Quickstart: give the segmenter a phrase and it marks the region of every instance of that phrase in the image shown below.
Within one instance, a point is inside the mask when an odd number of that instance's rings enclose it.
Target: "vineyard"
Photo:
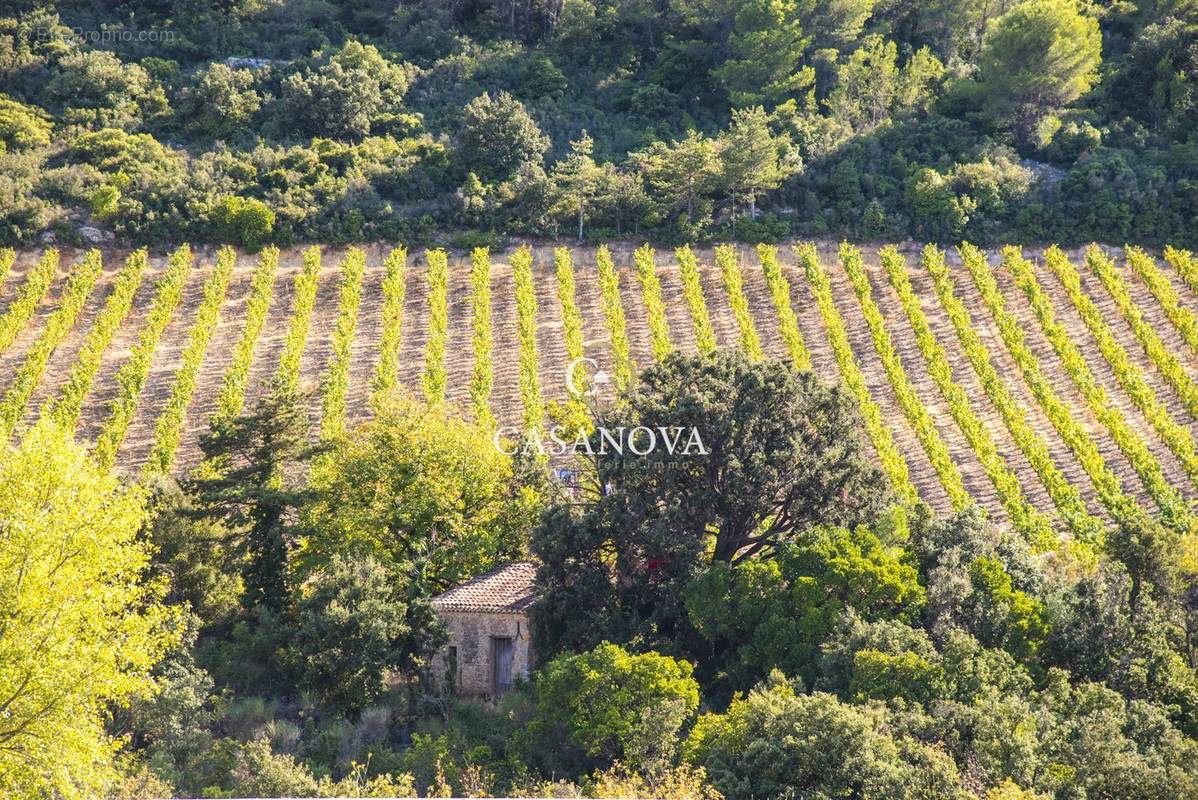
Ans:
[[[1187,252],[1169,249],[1162,255],[1094,247],[1081,252],[908,249],[813,245],[702,250],[522,248],[502,253],[451,253],[372,245],[361,248],[244,252],[179,248],[168,254],[0,251],[0,428],[10,438],[45,413],[74,428],[102,462],[132,474],[182,473],[198,464],[198,435],[215,419],[236,415],[277,383],[300,390],[319,436],[334,437],[370,414],[372,395],[394,388],[459,406],[465,415],[496,425],[540,430],[560,403],[577,409],[583,398],[568,388],[567,367],[576,362],[574,389],[594,388],[601,401],[633,381],[636,371],[671,353],[740,347],[752,358],[780,358],[845,385],[862,415],[865,442],[901,498],[946,511],[976,502],[1041,547],[1062,531],[1083,542],[1098,536],[1105,521],[1140,509],[1159,514],[1179,529],[1193,529],[1198,481],[1198,262]]]

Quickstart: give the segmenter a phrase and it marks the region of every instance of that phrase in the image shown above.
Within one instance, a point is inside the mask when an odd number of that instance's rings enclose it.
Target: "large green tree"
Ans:
[[[470,101],[465,107],[463,121],[457,137],[457,144],[465,167],[472,170],[486,182],[506,181],[525,164],[540,164],[550,143],[522,103],[506,92],[499,92],[494,98],[486,92]]]
[[[15,448],[6,445],[0,457],[0,792],[11,798],[81,798],[102,796],[115,776],[113,758],[120,744],[105,731],[105,723],[113,706],[150,687],[150,669],[176,637],[170,632],[173,615],[159,602],[160,586],[145,580],[150,559],[149,547],[138,535],[145,518],[143,492],[122,485],[116,477],[100,470],[69,434],[49,422],[41,422]]]
[[[1012,130],[1023,143],[1040,144],[1046,138],[1041,124],[1087,92],[1098,80],[1098,67],[1101,61],[1102,38],[1097,19],[1084,14],[1074,0],[1025,0],[996,20],[986,38],[979,60],[979,80],[984,114],[999,126]]]
[[[306,533],[298,560],[302,575],[323,567],[338,553],[370,553],[389,566],[403,571],[415,564],[415,575],[425,590],[435,593],[526,553],[528,531],[535,523],[542,499],[536,481],[525,481],[520,466],[496,444],[490,429],[465,421],[451,411],[396,397],[381,402],[374,416],[319,459],[311,474],[312,497],[302,513]]]
[[[845,393],[781,362],[753,362],[739,352],[721,352],[712,357],[671,356],[642,374],[640,384],[612,414],[597,419],[592,441],[594,477],[604,492],[590,502],[554,510],[534,533],[532,547],[543,563],[538,579],[545,593],[537,615],[541,646],[551,650],[641,634],[653,640],[681,636],[686,629],[681,601],[683,588],[714,562],[735,566],[791,540],[805,528],[822,523],[855,524],[872,518],[886,502],[885,483],[862,448],[855,409]],[[676,440],[672,453],[661,436],[657,447],[642,455],[625,446],[622,453],[604,443],[603,432],[630,431],[639,426],[664,431]]]

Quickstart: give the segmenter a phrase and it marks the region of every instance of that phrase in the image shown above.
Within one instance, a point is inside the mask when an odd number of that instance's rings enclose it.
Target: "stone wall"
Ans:
[[[430,669],[433,679],[443,686],[448,673],[451,648],[456,648],[456,671],[453,682],[459,695],[490,697],[493,693],[491,637],[505,637],[513,639],[513,655],[512,672],[513,680],[527,679],[531,669],[532,654],[528,616],[523,614],[462,612],[437,610],[438,614],[447,628],[448,640],[433,658]]]

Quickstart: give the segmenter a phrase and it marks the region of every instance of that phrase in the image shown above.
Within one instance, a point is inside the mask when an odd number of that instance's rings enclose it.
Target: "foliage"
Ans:
[[[410,600],[403,595],[404,583],[372,557],[350,558],[335,554],[324,569],[305,587],[297,603],[295,637],[290,649],[298,663],[301,686],[316,695],[324,706],[355,714],[381,697],[389,670],[402,669],[411,672],[421,665],[429,639],[427,628],[434,627],[432,612],[417,599]]]
[[[32,317],[39,303],[44,299],[48,292],[59,264],[59,252],[55,249],[48,249],[30,270],[16,296],[0,318],[0,354],[7,350]]]
[[[112,289],[79,352],[63,387],[55,400],[47,400],[40,413],[44,416],[48,414],[60,425],[73,431],[82,410],[83,401],[89,392],[100,366],[102,355],[122,322],[131,310],[136,292],[141,283],[148,260],[146,250],[137,250],[129,255],[124,266],[114,281]]]
[[[445,363],[445,349],[448,332],[448,273],[447,254],[442,250],[426,250],[429,318],[428,327],[428,337],[425,350],[425,367],[423,377],[424,394],[427,401],[434,404],[444,402],[447,378]]]
[[[560,247],[554,249],[556,294],[561,308],[563,328],[563,338],[573,371],[574,386],[566,388],[571,394],[568,403],[579,413],[585,413],[581,397],[586,391],[586,379],[583,359],[585,355],[583,332],[583,322],[576,298],[576,288],[572,258],[569,249]]]
[[[360,249],[354,248],[346,253],[342,266],[342,280],[340,289],[339,312],[333,333],[332,355],[322,385],[322,402],[321,435],[327,439],[336,438],[344,433],[349,377],[350,361],[361,296],[361,289],[365,268],[365,253]]]
[[[606,641],[588,652],[560,656],[546,665],[536,684],[537,714],[532,723],[532,735],[568,743],[599,764],[619,763],[633,770],[660,765],[671,758],[679,729],[694,716],[699,704],[699,687],[692,677],[692,665],[652,651],[634,654]]]
[[[0,515],[6,522],[6,535],[0,539],[0,582],[3,586],[3,637],[0,641],[0,688],[6,709],[0,728],[0,783],[11,797],[31,798],[47,796],[82,797],[101,795],[115,776],[113,757],[119,745],[103,725],[111,704],[119,705],[149,686],[149,670],[178,636],[172,629],[172,613],[159,603],[160,587],[144,580],[150,551],[137,534],[145,518],[144,495],[138,489],[123,487],[117,479],[95,465],[66,431],[43,419],[14,447],[7,446],[0,464]]]
[[[1078,490],[1061,471],[1051,457],[1046,443],[1031,425],[1026,411],[1016,400],[998,372],[989,350],[980,337],[962,300],[957,296],[941,251],[929,245],[921,254],[921,265],[931,277],[933,288],[954,328],[963,351],[973,367],[987,396],[999,412],[1014,440],[1043,483],[1054,503],[1076,537],[1091,544],[1100,540],[1103,522],[1088,512]],[[903,297],[912,289],[906,266],[890,260],[887,264],[890,282]]]
[[[689,246],[682,246],[675,252],[683,285],[683,292],[693,324],[697,349],[701,355],[709,355],[715,352],[717,345],[714,333],[702,288],[698,263]]]
[[[681,590],[715,561],[737,565],[768,554],[811,524],[857,524],[877,515],[887,500],[879,475],[863,454],[850,400],[840,389],[822,384],[809,372],[797,373],[779,361],[752,362],[740,353],[720,352],[711,357],[673,355],[642,373],[641,384],[613,413],[595,422],[609,431],[639,427],[677,432],[673,452],[661,442],[645,455],[604,445],[600,429],[590,435],[594,476],[605,493],[577,506],[555,509],[533,533],[532,549],[542,562],[538,582],[544,592],[534,619],[539,647],[552,654],[563,647],[646,635],[648,642],[682,640],[686,626]]]
[[[279,261],[279,250],[270,246],[260,254],[257,265],[251,278],[250,293],[246,303],[245,322],[240,336],[234,348],[232,360],[226,372],[217,401],[214,418],[230,419],[240,414],[244,405],[250,369],[256,344],[264,328],[273,295],[274,283]]]
[[[273,614],[289,607],[289,557],[295,538],[293,515],[309,494],[305,488],[288,487],[283,480],[284,466],[301,465],[313,455],[308,442],[308,420],[295,395],[281,388],[262,398],[250,412],[228,420],[218,420],[200,438],[200,450],[209,469],[192,473],[184,487],[194,499],[197,516],[221,522],[229,534],[229,546],[234,550],[245,587],[243,602],[247,610],[263,607]]]
[[[1071,0],[1035,1],[1018,3],[998,19],[988,32],[979,59],[980,100],[986,105],[988,114],[1001,124],[1008,122],[1024,141],[1035,143],[1044,119],[1081,96],[1097,81],[1102,42],[1098,20],[1085,15]]]
[[[848,608],[868,619],[916,621],[925,599],[914,568],[901,562],[898,553],[886,549],[874,533],[865,528],[816,528],[779,547],[775,557],[749,561],[735,567],[717,561],[685,588],[686,609],[692,623],[717,656],[704,666],[726,676],[734,688],[749,689],[776,668],[813,681],[820,644],[829,636],[838,618]]]
[[[276,213],[259,199],[234,196],[228,196],[221,199],[214,207],[211,216],[216,229],[216,235],[219,240],[240,245],[251,252],[258,249],[269,240],[276,220]]]
[[[370,552],[391,570],[411,564],[430,591],[440,591],[523,554],[526,535],[539,509],[540,498],[535,488],[519,482],[511,459],[494,446],[490,429],[459,419],[445,409],[395,397],[379,405],[374,418],[353,430],[315,465],[310,484],[313,496],[304,509],[304,526],[307,532],[298,559],[304,573],[328,562],[335,553]]]
[[[475,172],[483,181],[494,182],[507,180],[526,164],[540,164],[550,144],[522,103],[506,92],[499,92],[494,98],[486,92],[466,104],[461,128],[457,138],[457,146],[463,154],[463,167]]]
[[[857,404],[864,427],[895,493],[906,505],[913,505],[919,501],[918,494],[910,479],[908,467],[883,419],[881,410],[871,395],[852,350],[844,323],[833,301],[829,282],[814,245],[807,244],[799,247],[797,253],[827,330],[829,341],[846,387]]]
[[[48,319],[43,330],[29,351],[0,402],[0,442],[9,440],[16,428],[51,356],[72,329],[85,303],[102,271],[102,258],[99,250],[91,250],[84,257],[81,263],[76,265],[67,281],[58,306]]]
[[[398,381],[399,358],[402,342],[402,322],[406,283],[406,269],[407,249],[397,245],[388,255],[384,265],[382,323],[382,330],[379,347],[379,355],[372,381],[372,389],[375,396],[385,396],[396,388]]]
[[[900,406],[920,441],[954,508],[958,510],[974,501],[965,487],[958,468],[908,376],[886,326],[885,319],[873,296],[872,289],[864,268],[859,250],[843,243],[840,249],[840,262],[848,276],[861,307],[877,352],[883,365]],[[902,265],[902,258],[894,250],[885,250],[881,255],[884,264],[896,260]],[[900,300],[906,300],[904,293],[900,291]],[[917,339],[921,331],[916,327]]]
[[[111,402],[110,409],[101,429],[95,446],[94,455],[100,465],[109,468],[115,463],[118,452],[136,412],[142,391],[147,380],[157,346],[183,298],[184,290],[193,265],[193,257],[189,246],[183,245],[171,254],[165,272],[156,284],[157,293],[147,315],[147,320],[130,355],[123,363],[116,377],[118,393]]]
[[[536,334],[537,301],[533,283],[531,250],[525,246],[514,253],[511,260],[517,315],[516,323],[520,349],[519,358],[520,391],[524,412],[524,431],[531,437],[538,438],[543,422],[545,409],[540,386]]]
[[[746,696],[736,698],[725,714],[704,714],[688,738],[685,749],[687,761],[704,766],[715,788],[727,796],[781,797],[815,786],[823,796],[860,796],[960,798],[965,795],[962,779],[952,761],[934,748],[891,730],[884,707],[877,705],[846,705],[827,693],[802,694],[778,671]]]

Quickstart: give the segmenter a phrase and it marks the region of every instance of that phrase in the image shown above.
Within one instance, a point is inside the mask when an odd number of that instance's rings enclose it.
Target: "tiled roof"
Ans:
[[[444,611],[495,613],[523,613],[536,601],[537,597],[534,583],[537,567],[533,561],[522,561],[509,564],[472,579],[443,593],[432,600],[433,609]]]

